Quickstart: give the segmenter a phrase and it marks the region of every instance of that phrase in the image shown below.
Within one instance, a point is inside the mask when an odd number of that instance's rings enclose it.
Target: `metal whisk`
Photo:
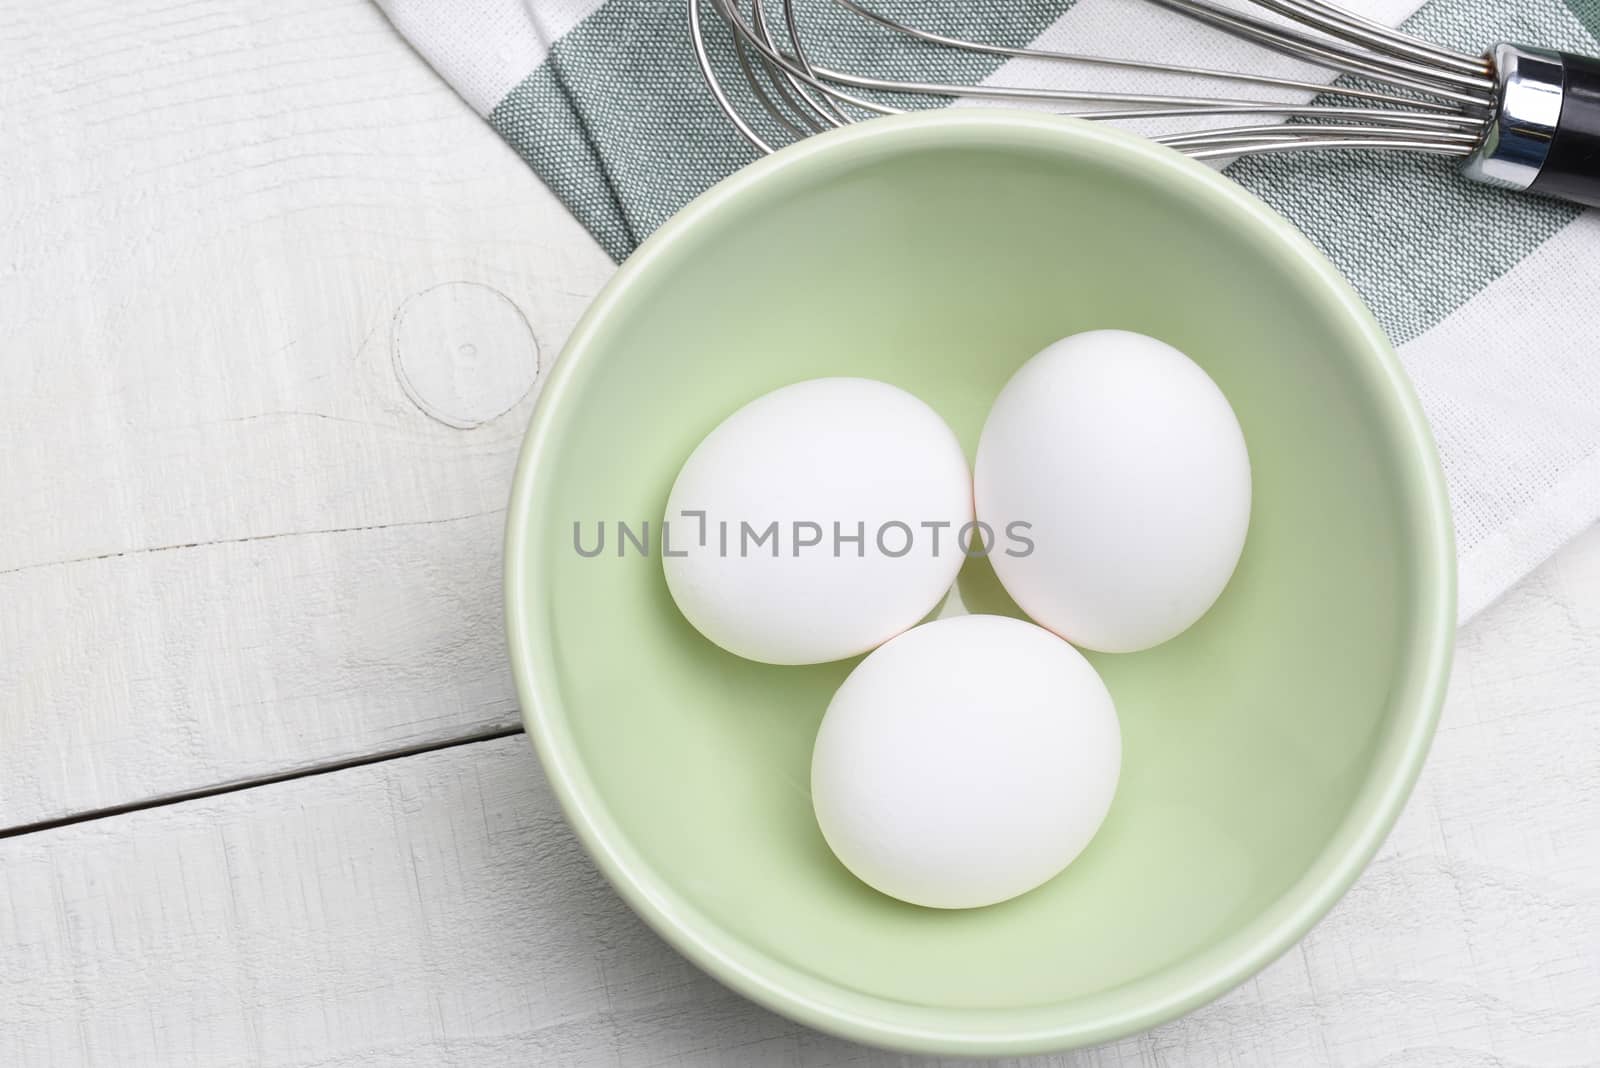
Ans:
[[[1155,133],[1153,139],[1201,160],[1309,149],[1409,150],[1458,158],[1467,177],[1498,186],[1600,206],[1600,59],[1502,43],[1474,56],[1414,37],[1321,0],[1248,0],[1277,19],[1224,6],[1209,0],[1148,0],[1258,46],[1343,75],[1334,83],[974,41],[907,24],[852,0],[830,0],[848,15],[938,52],[1180,75],[1219,85],[1219,96],[1196,96],[887,78],[828,66],[811,58],[822,53],[801,31],[794,0],[689,0],[690,31],[697,58],[715,100],[744,137],[765,153],[782,143],[878,115],[894,114],[953,97],[1049,105],[1070,116],[1099,121],[1200,119],[1224,125]],[[718,72],[704,34],[703,5],[730,29],[737,74]],[[1226,95],[1229,84],[1274,90],[1274,99],[1249,99]]]

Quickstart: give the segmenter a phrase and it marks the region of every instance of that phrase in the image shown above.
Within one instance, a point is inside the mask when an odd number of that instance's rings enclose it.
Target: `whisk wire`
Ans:
[[[1253,155],[1263,155],[1303,149],[1325,149],[1402,150],[1427,154],[1454,156],[1461,154],[1452,147],[1441,145],[1430,140],[1371,137],[1350,137],[1321,136],[1274,140],[1241,140],[1236,143],[1221,143],[1205,146],[1178,146],[1178,150],[1196,160],[1227,159]]]
[[[941,50],[1162,74],[1283,90],[1297,99],[1271,100],[886,78],[837,69],[811,60],[793,0],[778,0],[785,39],[781,42],[761,0],[708,0],[731,35],[737,67],[751,101],[780,135],[795,139],[873,115],[898,114],[907,109],[889,101],[971,98],[1067,106],[1066,115],[1098,121],[1273,117],[1290,121],[1161,134],[1156,140],[1201,159],[1286,151],[1292,148],[1357,148],[1400,149],[1467,157],[1482,142],[1496,87],[1487,62],[1421,41],[1318,0],[1250,0],[1261,9],[1296,21],[1292,26],[1232,11],[1205,0],[1156,0],[1152,2],[1266,48],[1363,80],[1368,84],[1332,84],[1261,74],[972,41],[900,22],[853,0],[832,0],[840,9],[880,28]],[[774,152],[774,146],[740,110],[712,60],[702,27],[702,0],[688,0],[691,36],[696,58],[718,106],[758,151]]]
[[[1366,88],[1331,86],[1321,83],[1253,73],[1230,71],[1145,60],[1087,55],[1033,47],[1018,47],[967,41],[911,26],[870,10],[851,0],[833,0],[840,6],[895,32],[944,47],[1012,58],[1023,58],[1157,73],[1272,87],[1314,93],[1333,93],[1352,98],[1443,111],[1453,111],[1454,105],[1443,102],[1424,100]],[[785,0],[785,7],[792,10],[792,0]]]
[[[781,97],[811,132],[818,132],[831,126],[843,124],[827,113],[801,81],[763,57],[762,61],[769,77]],[[765,17],[763,5],[756,1],[751,8],[753,26],[761,35],[768,48],[776,53],[780,48]],[[791,33],[791,42],[799,39]]]
[[[794,6],[792,0],[783,0],[782,6],[785,24],[792,47],[795,60],[809,73],[815,73],[807,56],[798,27]],[[786,75],[796,88],[834,126],[844,126],[852,120],[825,94],[815,100],[803,88],[800,82],[791,76]],[[760,0],[753,0],[756,6],[760,6]]]
[[[1491,73],[1489,63],[1483,55],[1470,55],[1435,44],[1322,0],[1256,0],[1258,5],[1291,18],[1297,18],[1353,43],[1363,44],[1423,63],[1434,63],[1468,74],[1486,76]]]
[[[1149,0],[1155,3],[1280,53],[1340,72],[1365,76],[1448,99],[1464,105],[1480,105],[1495,86],[1491,79],[1441,70],[1424,64],[1371,51],[1363,51],[1332,40],[1320,40],[1299,30],[1233,11],[1202,0]],[[1270,0],[1251,0],[1259,5]]]
[[[700,0],[687,0],[688,23],[691,43],[696,59],[708,88],[719,108],[728,118],[743,137],[759,151],[769,155],[777,149],[755,130],[729,98],[720,78],[715,71],[705,39]]]

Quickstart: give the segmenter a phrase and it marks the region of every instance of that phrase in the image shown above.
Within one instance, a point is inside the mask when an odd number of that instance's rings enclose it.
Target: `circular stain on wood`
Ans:
[[[484,424],[513,409],[532,389],[541,370],[538,342],[523,312],[503,293],[479,283],[456,281],[439,284],[410,296],[397,310],[391,328],[392,358],[395,374],[407,396],[426,414],[446,425],[467,430]]]

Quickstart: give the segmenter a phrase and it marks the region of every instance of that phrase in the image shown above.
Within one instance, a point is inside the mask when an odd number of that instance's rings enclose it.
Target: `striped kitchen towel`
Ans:
[[[1250,158],[1226,167],[1229,174],[1295,222],[1357,286],[1397,346],[1433,425],[1452,495],[1460,560],[1462,618],[1473,615],[1600,515],[1600,213],[1461,181],[1448,161],[1409,155],[1313,153]],[[757,155],[713,103],[693,57],[685,0],[377,0],[400,31],[523,158],[618,260],[695,195]],[[873,0],[877,9],[920,26],[968,38],[1235,69],[1269,69],[1313,81],[1332,76],[1269,54],[1140,0]],[[1148,74],[1045,66],[1037,61],[942,54],[848,17],[826,0],[800,0],[827,60],[893,76],[1151,90]],[[1600,55],[1600,0],[1355,0],[1352,9],[1473,53],[1500,39]],[[707,15],[712,51],[730,53],[724,29]],[[1182,90],[1169,75],[1160,91]]]

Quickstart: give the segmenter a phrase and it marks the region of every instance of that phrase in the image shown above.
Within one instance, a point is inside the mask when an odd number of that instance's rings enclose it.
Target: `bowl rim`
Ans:
[[[1454,539],[1444,476],[1428,424],[1398,356],[1353,287],[1290,222],[1229,178],[1168,148],[1107,126],[1040,113],[992,108],[951,108],[866,122],[812,137],[753,163],[709,189],[664,224],[619,267],[574,327],[537,400],[516,466],[506,524],[504,584],[509,655],[524,725],[568,822],[600,870],[628,905],[674,948],[731,989],[802,1024],[852,1040],[908,1052],[968,1056],[1024,1055],[1078,1048],[1122,1038],[1182,1016],[1241,984],[1296,944],[1354,883],[1392,828],[1423,766],[1445,696],[1453,644],[1456,590]],[[998,143],[1095,153],[1112,163],[1160,177],[1294,259],[1321,296],[1348,319],[1366,351],[1362,364],[1399,448],[1395,455],[1419,567],[1410,578],[1412,619],[1405,634],[1413,650],[1390,694],[1397,723],[1375,749],[1365,778],[1349,810],[1307,870],[1261,913],[1219,941],[1161,971],[1075,1001],[1005,1008],[947,1009],[901,1002],[851,989],[774,957],[735,936],[664,884],[615,823],[587,772],[560,711],[561,700],[536,663],[556,656],[546,613],[546,577],[533,562],[531,521],[545,487],[539,473],[553,447],[551,414],[590,366],[596,333],[638,280],[725,206],[796,166],[817,166],[823,178],[877,153]],[[1095,1003],[1122,1000],[1148,986],[1148,995],[1133,1008]]]

